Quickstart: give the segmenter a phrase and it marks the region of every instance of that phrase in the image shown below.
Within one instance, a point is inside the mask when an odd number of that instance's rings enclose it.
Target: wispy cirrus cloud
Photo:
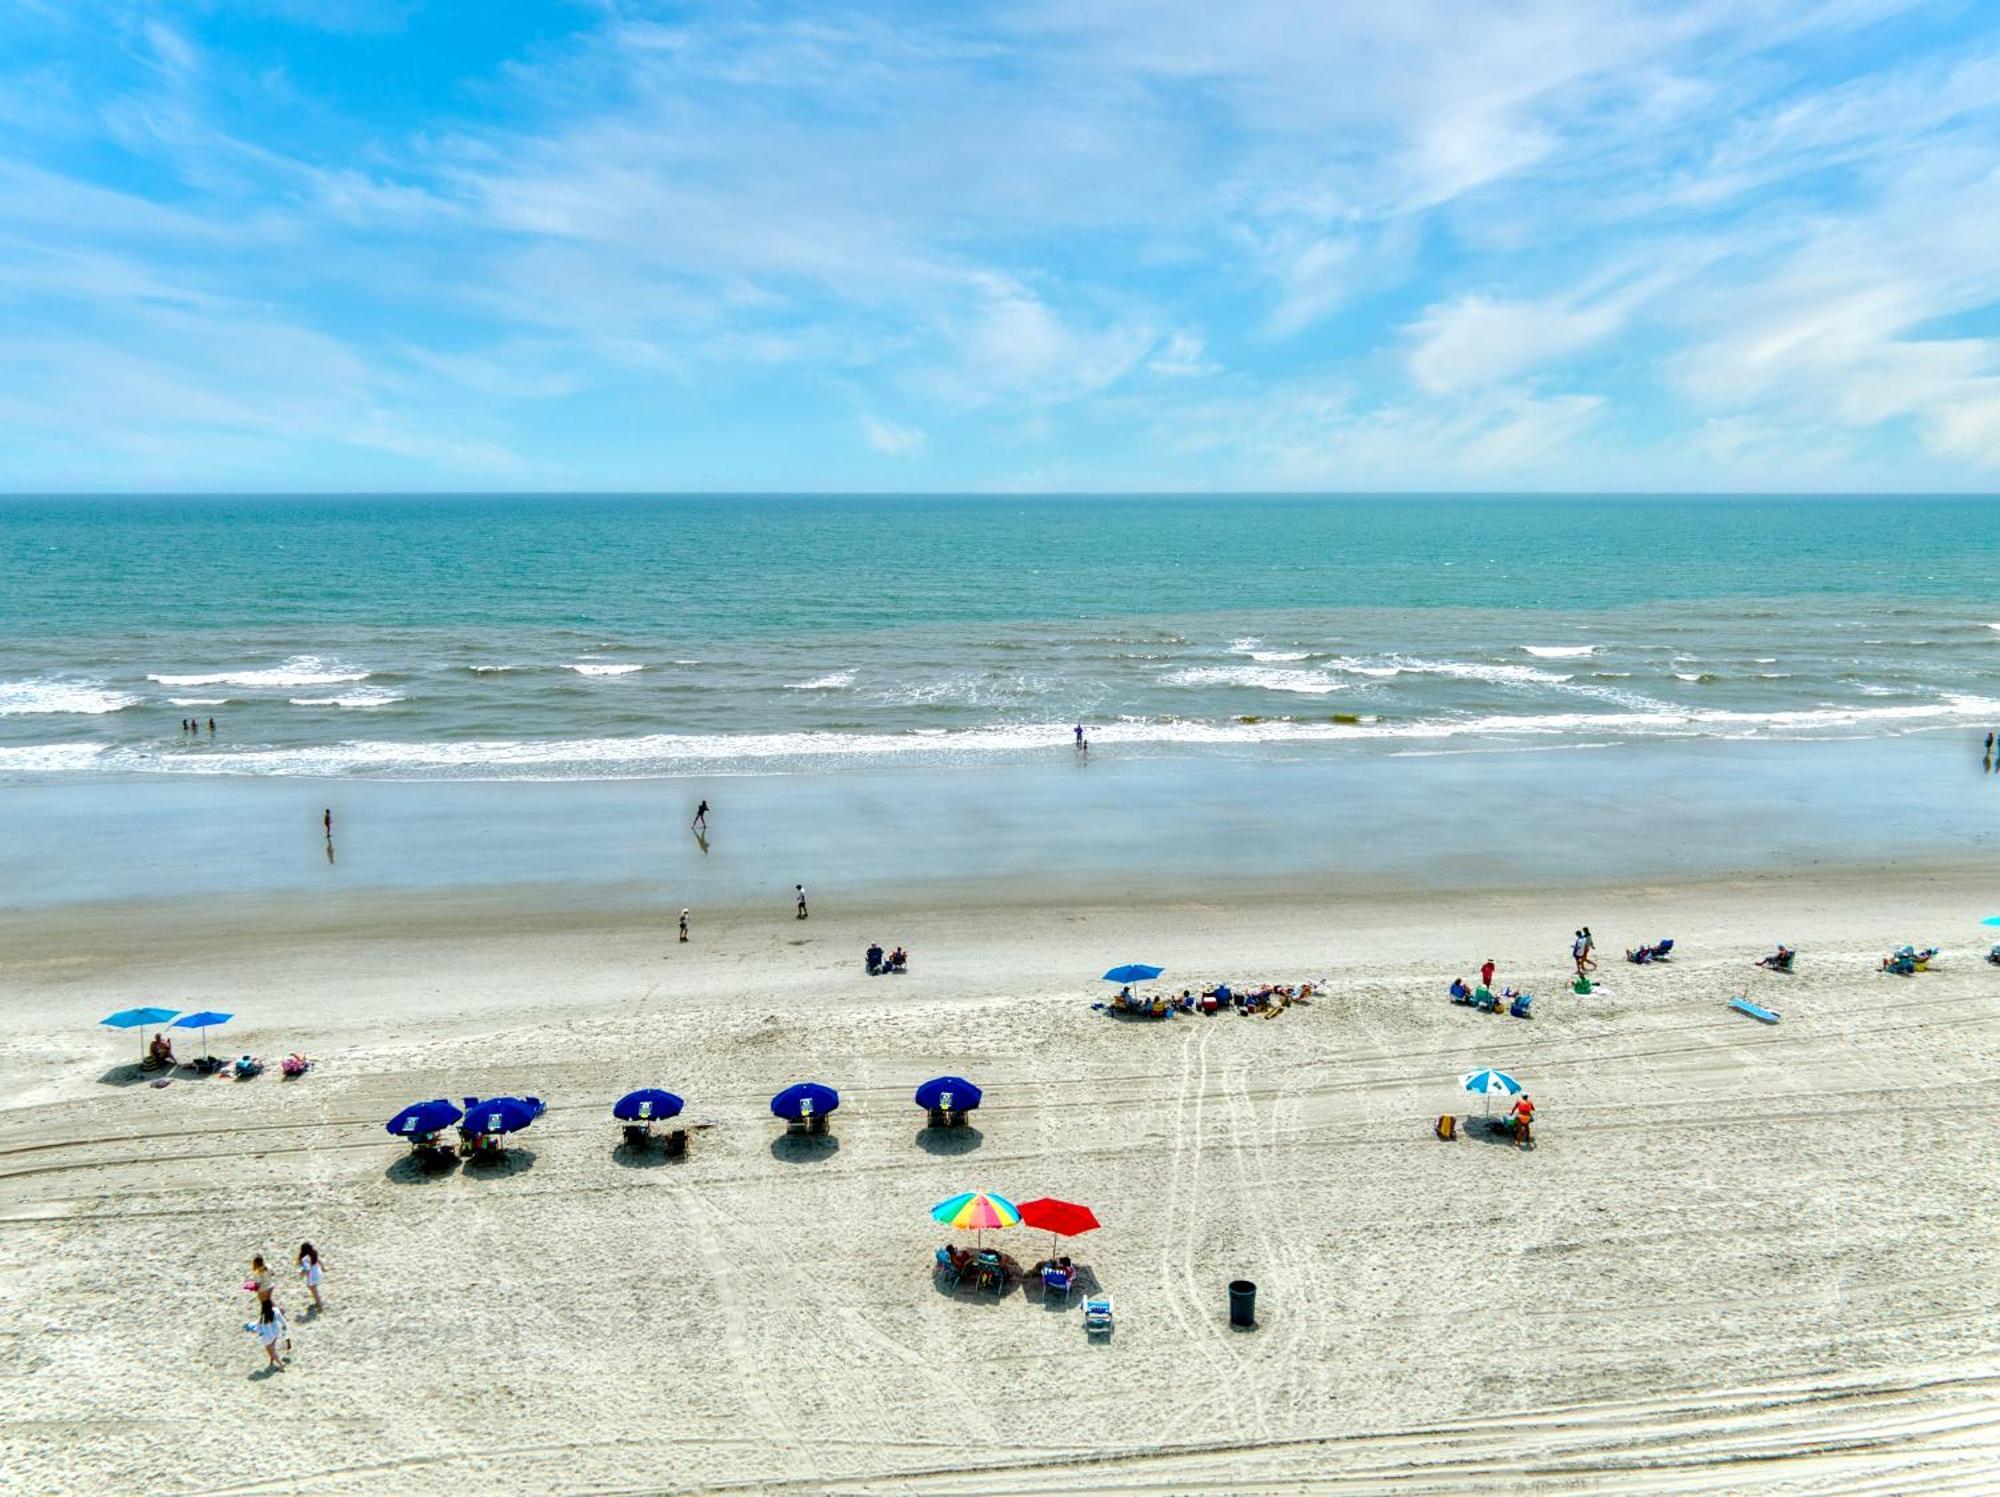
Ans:
[[[678,7],[644,1],[549,13],[353,0],[331,9],[275,0],[222,13],[137,0],[113,13],[17,3],[0,64],[0,485],[727,485],[751,488],[1043,482],[1106,487],[1735,487],[1771,479],[1786,442],[1811,434],[1827,484],[1887,473],[1928,488],[1983,485],[2000,466],[2000,261],[1988,244],[2000,204],[2000,17],[1888,0],[1691,0],[1683,4],[1438,0],[1371,9],[1267,0],[1107,0],[1095,5]]]

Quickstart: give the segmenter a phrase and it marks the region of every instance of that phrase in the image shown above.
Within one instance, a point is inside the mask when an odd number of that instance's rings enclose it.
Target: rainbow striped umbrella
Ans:
[[[934,1220],[957,1229],[977,1229],[1013,1227],[1020,1223],[1020,1212],[1013,1202],[1001,1196],[977,1191],[958,1195],[936,1205],[931,1213]]]

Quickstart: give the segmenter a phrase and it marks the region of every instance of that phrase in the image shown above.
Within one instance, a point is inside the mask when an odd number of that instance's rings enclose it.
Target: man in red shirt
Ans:
[[[1489,958],[1484,963],[1480,969],[1482,985],[1490,989],[1496,966],[1494,960]]]

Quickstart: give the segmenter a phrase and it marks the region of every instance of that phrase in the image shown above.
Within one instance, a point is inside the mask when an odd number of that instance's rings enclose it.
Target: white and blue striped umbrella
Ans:
[[[1485,1069],[1468,1073],[1460,1078],[1462,1089],[1468,1092],[1481,1095],[1488,1099],[1486,1108],[1490,1114],[1491,1098],[1497,1095],[1503,1096],[1520,1094],[1524,1089],[1518,1081],[1507,1073],[1490,1069]]]

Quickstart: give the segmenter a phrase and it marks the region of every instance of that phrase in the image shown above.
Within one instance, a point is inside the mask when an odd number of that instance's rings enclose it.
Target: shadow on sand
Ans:
[[[458,1169],[459,1160],[449,1149],[421,1155],[413,1151],[401,1155],[384,1170],[385,1178],[392,1182],[414,1184],[432,1182],[450,1177]]]
[[[829,1158],[841,1148],[838,1136],[831,1133],[816,1135],[803,1135],[786,1133],[772,1140],[770,1151],[773,1158],[787,1163],[811,1163]]]
[[[519,1145],[513,1145],[496,1152],[477,1154],[465,1159],[462,1164],[462,1171],[466,1176],[484,1179],[498,1179],[520,1174],[533,1168],[537,1157],[535,1151]]]
[[[657,1139],[641,1145],[621,1140],[613,1149],[611,1157],[618,1164],[629,1169],[650,1169],[677,1162],[667,1154],[664,1139]]]
[[[928,1125],[918,1130],[915,1136],[915,1143],[927,1153],[938,1156],[953,1156],[967,1154],[979,1148],[983,1141],[983,1133],[976,1127],[969,1124],[954,1128],[933,1128]]]

